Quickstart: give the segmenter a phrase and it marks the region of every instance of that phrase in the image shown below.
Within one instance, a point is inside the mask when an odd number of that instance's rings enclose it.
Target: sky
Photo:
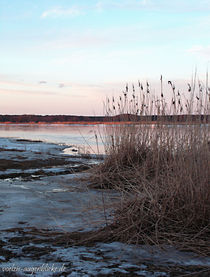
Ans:
[[[148,80],[156,86],[162,73],[164,80],[169,80],[186,83],[191,77],[196,67],[200,78],[204,76],[210,61],[210,0],[178,0],[174,1],[162,0],[45,0],[0,0],[0,114],[64,114],[87,115],[103,115],[103,99],[121,92],[126,83],[135,83],[139,80]]]

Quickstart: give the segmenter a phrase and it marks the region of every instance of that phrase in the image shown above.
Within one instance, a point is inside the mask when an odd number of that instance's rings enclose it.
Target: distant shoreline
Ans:
[[[169,124],[183,124],[206,123],[210,123],[210,115],[150,115],[146,116],[144,115],[120,114],[122,115],[108,116],[83,116],[61,115],[0,115],[0,124],[35,124],[39,125],[46,124],[63,124],[76,125],[74,124],[83,125],[112,124],[156,124],[160,123]]]
[[[189,125],[198,124],[202,124],[202,122],[183,122],[175,121],[171,122],[167,121],[162,122],[160,121],[138,121],[140,122],[132,121],[115,121],[111,122],[37,122],[39,123],[31,122],[0,122],[0,124],[5,125],[48,125],[91,125],[123,125],[121,124],[128,125],[133,125],[131,124],[140,125],[156,125],[159,123],[163,124],[178,125],[184,125],[188,124]]]

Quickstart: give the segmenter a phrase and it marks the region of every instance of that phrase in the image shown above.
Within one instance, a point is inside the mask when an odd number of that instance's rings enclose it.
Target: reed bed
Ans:
[[[161,75],[159,97],[151,93],[150,84],[138,82],[137,86],[127,86],[119,97],[107,98],[105,105],[107,117],[120,115],[120,120],[127,120],[128,114],[132,116],[133,124],[120,124],[107,127],[107,138],[105,146],[107,155],[104,161],[93,169],[91,178],[92,186],[99,188],[111,188],[119,191],[121,196],[117,206],[113,207],[113,222],[108,226],[107,231],[112,238],[129,243],[145,243],[161,245],[166,244],[173,244],[182,249],[196,251],[202,254],[209,255],[208,242],[210,238],[210,143],[208,118],[210,98],[207,75],[205,85],[193,77],[191,84],[187,84],[185,92],[181,93],[171,81],[167,81],[168,89],[165,93],[163,89],[163,79]],[[167,124],[163,118],[176,115],[188,115],[184,125],[176,124]],[[150,125],[137,123],[145,115],[157,116],[157,124]],[[191,114],[197,115],[199,120],[195,124],[189,120]]]

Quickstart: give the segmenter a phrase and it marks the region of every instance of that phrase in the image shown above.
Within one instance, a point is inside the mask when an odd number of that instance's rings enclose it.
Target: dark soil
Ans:
[[[71,164],[75,164],[75,162],[71,162],[65,159],[53,158],[49,158],[45,159],[27,160],[21,161],[4,159],[0,159],[0,170],[3,171],[9,169],[23,169],[21,170],[40,168],[45,167],[49,167],[63,165]]]
[[[35,176],[32,178],[39,178],[45,176],[51,176],[71,174],[81,172],[90,169],[90,165],[84,164],[83,162],[77,161],[70,161],[69,159],[63,158],[47,158],[47,159],[25,160],[20,160],[0,159],[0,171],[6,172],[2,174],[0,174],[0,179],[13,178],[22,177],[20,178],[28,179],[32,179],[31,175]],[[52,167],[60,166],[64,166],[65,164],[65,166],[62,170],[58,171],[54,171]],[[22,172],[7,173],[6,170],[7,170],[10,169],[22,170]],[[29,170],[27,169],[32,169],[36,170],[33,173],[29,172],[24,172],[24,170]],[[45,171],[45,169],[51,169],[53,170],[49,170]]]
[[[12,233],[13,237],[4,242],[0,240],[0,256],[5,258],[0,262],[7,262],[14,258],[29,258],[33,260],[45,259],[48,263],[48,257],[52,257],[53,252],[60,248],[68,248],[72,246],[94,246],[98,242],[110,242],[114,239],[109,236],[107,238],[107,232],[106,228],[100,231],[80,232],[65,233],[44,229],[38,229],[34,227],[28,228],[12,228],[3,232]],[[148,263],[144,263],[150,272],[164,272],[173,277],[184,276],[206,277],[210,276],[210,268],[207,266],[177,266],[172,264],[167,266],[155,265],[148,261]],[[120,273],[113,270],[113,274],[105,275],[100,274],[96,277],[103,276],[137,276],[135,266],[128,269],[128,274]],[[71,272],[71,262],[69,262],[69,266],[65,261],[66,272],[56,273],[52,276],[68,276]],[[85,255],[80,256],[81,260],[92,262],[92,258]],[[21,250],[18,255],[13,251],[3,248],[9,246],[9,249],[17,249],[17,247]],[[103,253],[98,250],[98,255],[106,261],[107,257],[103,257]],[[50,260],[51,263],[56,262],[63,262],[62,259],[56,258],[56,261]],[[106,268],[115,268],[120,265],[113,264]],[[17,275],[6,275],[9,276],[19,276]],[[156,275],[159,276],[166,276],[164,275]],[[0,275],[1,276],[7,276],[5,275]]]

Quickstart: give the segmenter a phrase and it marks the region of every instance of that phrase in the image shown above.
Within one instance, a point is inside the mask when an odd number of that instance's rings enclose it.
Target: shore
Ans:
[[[19,139],[0,138],[0,231],[0,276],[6,276],[6,271],[10,272],[10,276],[27,276],[32,273],[36,276],[180,276],[186,274],[194,276],[209,276],[210,264],[210,257],[200,257],[193,253],[187,252],[181,252],[167,245],[163,246],[164,251],[154,246],[139,246],[123,244],[106,237],[106,227],[112,220],[112,212],[110,208],[115,201],[119,201],[118,193],[112,190],[104,190],[90,189],[87,181],[82,181],[83,177],[87,175],[87,170],[100,161],[94,158],[88,159],[77,154],[75,148],[71,155],[65,155],[63,151],[67,146]],[[104,231],[104,236],[98,236],[98,230]]]

